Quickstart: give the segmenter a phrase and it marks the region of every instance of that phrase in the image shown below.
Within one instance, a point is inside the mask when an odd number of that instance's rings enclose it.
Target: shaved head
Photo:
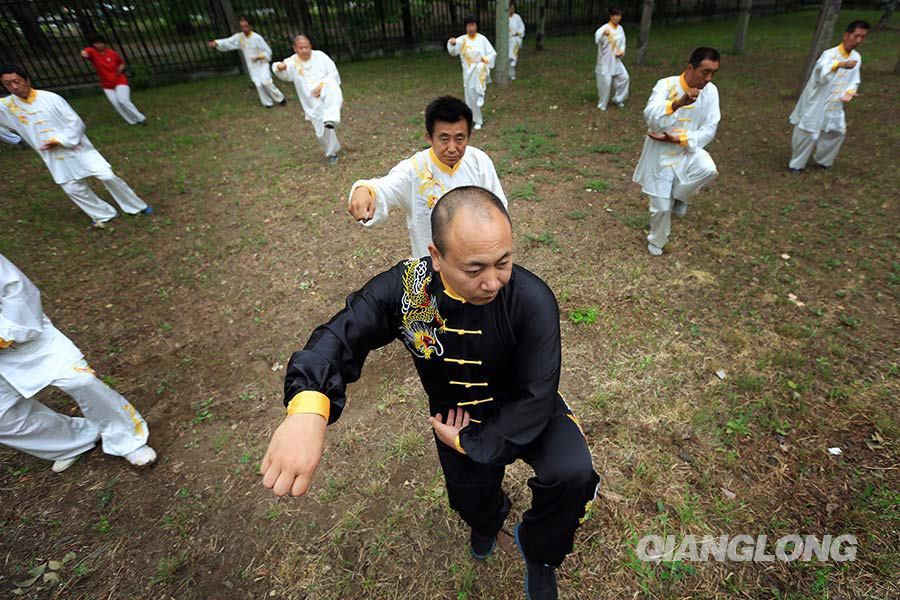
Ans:
[[[306,41],[311,43],[311,40],[304,34],[297,34],[293,39],[293,44],[295,45],[301,40],[306,40]]]
[[[511,228],[511,220],[501,200],[494,194],[488,190],[475,186],[463,186],[452,190],[440,198],[432,211],[431,218],[432,239],[435,246],[442,254],[446,253],[447,243],[451,237],[456,237],[451,234],[454,221],[459,214],[464,212],[468,218],[481,222],[492,221],[499,218],[506,221]]]

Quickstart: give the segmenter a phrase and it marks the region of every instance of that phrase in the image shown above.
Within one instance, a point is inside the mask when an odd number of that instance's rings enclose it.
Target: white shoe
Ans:
[[[651,255],[655,256],[659,256],[663,254],[663,249],[651,243],[648,243],[648,250]]]
[[[478,123],[477,122],[474,126],[474,130],[480,130],[483,128],[482,124]]]
[[[153,464],[157,458],[156,452],[149,445],[144,445],[123,456],[131,465],[141,467]]]
[[[673,213],[675,216],[682,217],[686,214],[688,207],[688,203],[684,201],[678,199],[674,199]]]
[[[84,454],[80,454],[76,456],[71,458],[59,460],[54,461],[51,470],[56,473],[61,473],[66,470],[80,458]]]

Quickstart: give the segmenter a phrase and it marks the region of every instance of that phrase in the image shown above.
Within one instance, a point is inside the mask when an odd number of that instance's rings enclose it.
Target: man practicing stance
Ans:
[[[440,199],[431,215],[434,243],[429,246],[429,257],[410,259],[379,275],[348,297],[345,309],[313,332],[304,350],[292,354],[285,381],[286,420],[275,431],[261,466],[264,485],[279,495],[304,495],[323,454],[326,424],[337,421],[346,403],[346,386],[358,379],[368,353],[397,339],[406,344],[429,400],[432,426],[451,506],[471,528],[471,554],[480,561],[490,555],[512,504],[502,488],[505,466],[521,459],[534,469],[531,506],[515,529],[515,540],[526,561],[525,594],[532,600],[557,599],[556,569],[573,547],[575,533],[599,485],[588,448],[575,417],[557,390],[562,366],[558,307],[552,292],[540,278],[512,262],[512,226],[500,198],[484,189],[471,186],[453,189]]]

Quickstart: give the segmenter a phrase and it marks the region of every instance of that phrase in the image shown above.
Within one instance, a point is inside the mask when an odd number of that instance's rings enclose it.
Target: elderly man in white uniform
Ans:
[[[225,38],[208,41],[208,46],[222,52],[241,50],[249,76],[257,90],[262,105],[267,108],[272,108],[275,102],[285,106],[286,102],[284,95],[273,82],[269,68],[269,62],[271,58],[271,49],[263,37],[252,30],[252,25],[247,17],[240,17],[239,24],[241,31]]]
[[[843,105],[850,102],[856,93],[860,83],[861,56],[856,49],[865,39],[869,30],[869,24],[864,21],[852,21],[843,35],[842,43],[835,47],[824,51],[817,62],[789,120],[794,126],[792,141],[792,156],[788,166],[791,172],[798,173],[803,170],[815,148],[815,163],[822,168],[830,168],[834,162],[846,135],[846,123]]]
[[[626,40],[624,29],[620,24],[622,17],[622,10],[613,6],[609,11],[609,22],[598,28],[595,34],[595,42],[598,47],[597,61],[595,71],[598,94],[598,108],[605,111],[609,102],[611,89],[613,92],[612,102],[621,107],[628,98],[629,90],[629,75],[622,61],[626,47]]]
[[[100,439],[104,453],[122,457],[135,466],[149,465],[156,460],[156,452],[146,444],[149,434],[146,422],[130,403],[95,376],[78,348],[54,326],[42,310],[40,293],[30,280],[9,260],[0,253],[0,443],[39,458],[55,461],[52,470],[58,472],[65,470],[82,454],[93,448]],[[78,403],[84,416],[75,418],[56,413],[36,400],[33,396],[51,384],[69,395]]]
[[[478,130],[483,127],[482,109],[487,85],[490,79],[490,71],[495,67],[496,51],[486,37],[478,33],[477,19],[473,14],[464,18],[466,29],[466,35],[459,38],[450,38],[447,43],[447,49],[451,56],[460,56],[462,68],[465,97],[465,102],[472,111],[474,123],[474,129]]]
[[[283,61],[274,63],[272,67],[273,73],[282,80],[293,82],[306,119],[312,123],[320,146],[324,152],[329,164],[337,163],[340,146],[335,130],[340,122],[340,113],[343,102],[340,76],[333,60],[322,51],[314,50],[308,37],[304,35],[297,35],[292,43],[295,54]]]
[[[687,209],[687,201],[718,175],[716,166],[708,152],[704,149],[714,138],[720,117],[718,90],[711,80],[719,68],[720,54],[714,48],[701,47],[694,50],[684,74],[661,79],[656,83],[644,111],[648,132],[640,159],[632,179],[641,185],[650,202],[650,233],[647,238],[649,253],[655,256],[661,255],[670,233],[672,211],[677,216],[685,216]]]
[[[102,200],[92,191],[86,181],[89,176],[100,180],[124,212],[131,214],[154,212],[122,179],[115,175],[107,161],[95,149],[85,133],[85,124],[64,99],[55,93],[32,88],[28,73],[20,67],[10,66],[0,69],[0,79],[11,95],[0,101],[0,125],[15,132],[37,151],[50,171],[54,180],[79,207],[92,219],[95,226],[100,227],[117,216],[116,209]]]
[[[516,67],[518,63],[518,58],[520,50],[523,44],[526,31],[524,22],[521,17],[516,11],[516,2],[510,2],[509,9],[509,44],[508,48],[509,52],[509,67],[508,71],[510,80],[516,80]]]
[[[430,217],[433,207],[444,194],[457,187],[474,185],[490,190],[507,206],[507,202],[491,159],[482,151],[468,145],[473,119],[471,109],[458,98],[443,96],[431,102],[425,110],[426,138],[432,147],[419,152],[395,166],[385,177],[357,181],[351,188],[348,212],[358,221],[367,226],[377,225],[387,219],[391,207],[400,207],[405,211],[412,249],[412,258],[418,258],[429,255],[428,247],[432,242]]]

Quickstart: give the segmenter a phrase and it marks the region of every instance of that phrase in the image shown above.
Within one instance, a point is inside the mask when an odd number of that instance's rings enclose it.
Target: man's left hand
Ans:
[[[647,135],[651,138],[658,141],[677,144],[681,144],[679,138],[665,132],[656,132],[648,131]]]
[[[449,447],[456,449],[456,439],[462,429],[468,425],[470,420],[469,413],[461,409],[452,409],[448,412],[446,423],[444,423],[441,413],[429,418],[429,423],[433,428],[438,439]]]
[[[57,147],[61,145],[60,142],[54,139],[52,139],[43,143],[38,149],[42,151],[46,151]]]
[[[312,96],[315,98],[319,98],[320,97],[325,84],[324,83],[320,83],[312,92]]]

